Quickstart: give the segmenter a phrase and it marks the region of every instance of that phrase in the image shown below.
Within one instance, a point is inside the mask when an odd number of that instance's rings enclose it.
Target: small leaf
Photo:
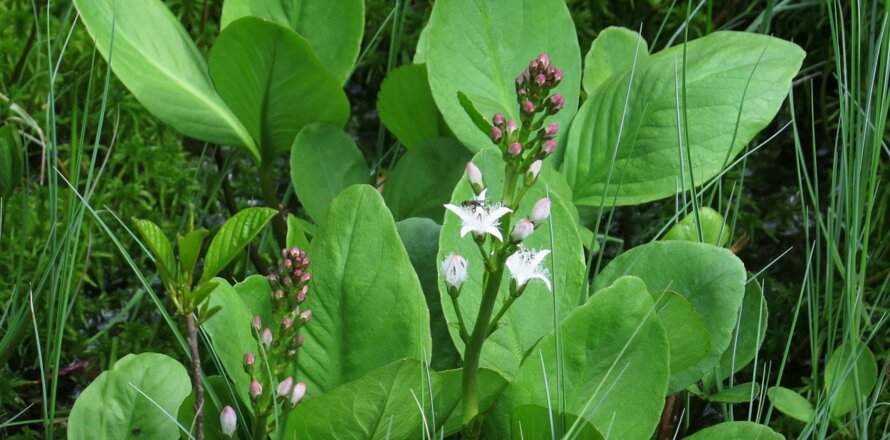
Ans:
[[[377,107],[380,120],[396,137],[405,147],[409,149],[423,142],[448,135],[449,132],[436,106],[430,91],[425,64],[414,64],[401,66],[389,72],[381,85],[377,100]]]
[[[845,342],[835,350],[825,367],[825,388],[829,395],[832,418],[837,418],[846,414],[857,408],[857,402],[861,402],[871,391],[877,380],[877,365],[873,352],[863,343],[859,342],[855,343]]]
[[[209,232],[203,228],[191,231],[185,236],[177,235],[177,243],[179,254],[180,264],[182,272],[191,276],[194,271],[197,261],[199,257],[202,245]]]
[[[729,239],[729,229],[726,227],[723,216],[718,212],[709,207],[701,207],[697,216],[695,213],[689,214],[672,227],[665,235],[663,240],[682,240],[696,242],[702,242],[712,244],[721,247],[725,245]],[[704,239],[700,239],[698,225],[699,219],[701,223],[701,232]]]
[[[201,280],[205,281],[215,276],[229,264],[250,242],[277,213],[275,209],[256,207],[242,210],[224,223],[212,240],[205,257],[204,268]]]
[[[731,388],[725,389],[715,394],[708,396],[707,399],[713,402],[728,403],[732,404],[737,403],[750,402],[752,399],[757,398],[760,391],[760,385],[754,382],[745,383],[736,385]]]
[[[488,136],[490,134],[491,126],[487,120],[477,109],[473,102],[466,94],[459,90],[457,93],[460,104],[463,109],[470,118],[473,124],[482,132]]]
[[[154,353],[145,353],[137,355],[128,354],[113,364],[111,368],[101,374],[78,396],[68,418],[68,438],[74,440],[141,438],[148,439],[170,439],[179,437],[179,430],[174,419],[170,415],[174,415],[192,388],[189,376],[182,364],[165,355]]]
[[[329,124],[318,123],[308,125],[302,129],[293,141],[290,163],[290,176],[295,191],[307,213],[319,224],[325,219],[331,201],[346,188],[352,185],[370,182],[370,173],[363,155],[354,142],[341,128]]]
[[[155,260],[156,265],[163,282],[169,286],[176,283],[176,264],[172,246],[169,240],[162,230],[155,224],[149,220],[133,219],[135,226],[151,252]]]
[[[777,410],[794,419],[807,423],[812,420],[815,414],[815,410],[812,404],[805,398],[793,390],[784,387],[776,386],[767,390],[767,395]]]
[[[253,316],[236,290],[226,281],[220,278],[215,278],[211,281],[216,282],[216,287],[209,296],[207,304],[210,310],[219,306],[219,311],[215,313],[214,319],[207,320],[200,328],[209,336],[213,350],[223,368],[231,380],[233,390],[242,401],[249,402],[248,387],[251,378],[243,369],[243,357],[246,352],[257,354],[257,345],[251,325]]]

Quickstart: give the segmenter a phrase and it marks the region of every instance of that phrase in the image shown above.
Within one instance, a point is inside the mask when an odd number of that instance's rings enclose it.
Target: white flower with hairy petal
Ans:
[[[462,238],[471,231],[475,236],[489,234],[503,242],[503,237],[498,227],[500,218],[512,212],[512,210],[503,206],[500,203],[489,206],[485,200],[485,194],[488,190],[483,190],[479,195],[474,198],[474,203],[467,205],[463,205],[445,204],[445,208],[451,211],[459,216],[462,222],[462,227],[460,233]]]
[[[544,283],[549,291],[553,291],[551,285],[548,272],[546,268],[540,266],[544,259],[551,251],[547,249],[538,250],[519,248],[519,250],[507,258],[506,263],[507,268],[510,270],[511,276],[516,282],[517,289],[520,289],[532,279],[539,279]]]

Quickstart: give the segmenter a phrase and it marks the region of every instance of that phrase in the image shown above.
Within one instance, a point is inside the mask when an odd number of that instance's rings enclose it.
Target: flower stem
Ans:
[[[457,296],[451,296],[453,307],[457,317],[459,326],[459,333],[462,340],[466,345],[469,341],[469,336],[466,325],[461,312]]]
[[[198,347],[198,329],[192,312],[185,315],[187,328],[187,340],[191,356],[192,376],[193,386],[195,390],[195,436],[196,440],[201,440],[204,438],[203,427],[203,405],[204,401],[203,386],[201,379],[201,368],[200,357]]]
[[[492,320],[490,324],[487,336],[490,336],[497,330],[499,321],[518,297],[511,295],[502,305],[502,306],[498,312]]]

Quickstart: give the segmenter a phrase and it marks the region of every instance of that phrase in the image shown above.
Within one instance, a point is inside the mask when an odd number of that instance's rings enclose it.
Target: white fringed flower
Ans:
[[[462,238],[471,231],[476,237],[485,234],[489,234],[503,242],[503,237],[498,227],[500,218],[513,211],[499,204],[488,206],[485,200],[485,194],[487,190],[483,190],[474,200],[474,203],[470,205],[463,205],[445,204],[445,208],[458,215],[462,222],[462,227],[460,233]]]
[[[549,291],[553,291],[551,285],[548,272],[546,268],[540,266],[544,259],[551,251],[547,249],[537,251],[530,249],[520,248],[518,251],[508,257],[506,261],[507,268],[510,270],[511,276],[516,282],[517,289],[522,289],[530,280],[535,279],[541,280],[546,286]]]

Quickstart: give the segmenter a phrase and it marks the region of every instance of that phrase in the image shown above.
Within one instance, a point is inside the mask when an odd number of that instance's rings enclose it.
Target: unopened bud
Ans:
[[[524,182],[526,186],[531,186],[535,183],[542,168],[543,160],[536,160],[530,165],[528,170],[525,175]]]
[[[523,111],[528,115],[534,114],[535,110],[535,108],[534,104],[530,101],[527,100],[523,102],[522,107]]]
[[[535,77],[535,81],[538,85],[539,86],[543,87],[545,84],[547,80],[546,76],[540,73]]]
[[[553,138],[557,135],[558,131],[558,124],[554,122],[548,125],[545,130],[545,136],[552,139]]]
[[[557,145],[554,139],[549,139],[544,142],[542,149],[543,155],[545,157],[546,157],[553,153],[553,152],[556,148]]]
[[[303,335],[299,335],[296,340],[296,343],[297,347],[301,347],[303,345],[304,341],[304,337]]]
[[[454,253],[450,253],[442,262],[441,266],[445,279],[450,291],[459,292],[462,285],[468,278],[468,273],[467,269],[468,265],[467,261],[461,255]]]
[[[549,67],[550,63],[550,62],[549,58],[546,52],[543,52],[545,53],[541,53],[538,57],[537,60],[540,65],[545,68]]]
[[[493,142],[495,143],[499,143],[502,138],[502,131],[499,127],[495,126],[492,126],[491,129],[490,136]]]
[[[301,320],[303,324],[307,323],[310,320],[313,313],[311,309],[307,309],[307,310],[301,313],[300,316]]]
[[[261,384],[255,379],[257,378],[252,378],[251,382],[249,386],[249,393],[252,399],[257,399],[263,392],[263,388]]]
[[[255,356],[250,352],[246,352],[243,359],[244,369],[249,375],[253,371],[255,364]]]
[[[292,377],[288,377],[280,382],[277,388],[276,392],[278,397],[287,398],[291,392],[294,385],[293,383],[294,381]]]
[[[306,392],[306,384],[302,382],[298,382],[293,388],[290,395],[290,401],[292,405],[297,405],[301,401],[304,396]]]
[[[282,322],[282,326],[286,329],[292,328],[293,320],[290,316],[288,316],[284,318]]]
[[[265,328],[261,336],[261,341],[267,350],[268,349],[269,349],[271,345],[273,338],[272,332],[269,328]]]
[[[235,412],[232,407],[227,405],[222,409],[220,416],[220,421],[221,429],[224,435],[229,438],[233,437],[236,430],[237,424],[237,416]]]
[[[535,227],[533,223],[527,219],[521,219],[516,225],[511,235],[512,240],[517,243],[521,242],[529,236],[534,232]]]
[[[509,145],[508,152],[511,156],[515,157],[519,155],[521,153],[522,149],[522,145],[518,142],[514,142]]]
[[[468,162],[466,166],[466,171],[467,177],[473,188],[475,194],[479,194],[485,189],[485,185],[481,170],[472,162]]]
[[[252,324],[253,328],[257,331],[259,331],[262,327],[262,323],[261,318],[258,314],[253,317]]]
[[[548,107],[551,113],[556,113],[564,107],[564,99],[561,94],[555,94],[549,98]]]
[[[563,71],[557,68],[558,69],[554,69],[553,76],[553,82],[552,87],[556,86],[560,83],[563,78]]]
[[[548,198],[544,198],[537,201],[533,207],[531,214],[529,218],[534,225],[539,225],[543,222],[549,217],[551,208],[551,200]]]
[[[500,126],[504,124],[505,120],[504,116],[501,113],[497,113],[493,116],[492,121],[495,126]]]
[[[507,123],[506,127],[508,136],[512,136],[517,130],[517,125],[516,120],[512,119],[507,122]]]

